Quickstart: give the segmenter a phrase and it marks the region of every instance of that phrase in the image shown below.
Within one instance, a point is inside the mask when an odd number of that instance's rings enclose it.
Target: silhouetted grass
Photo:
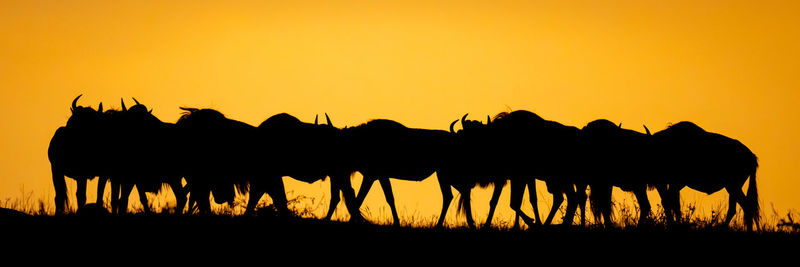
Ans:
[[[510,229],[514,221],[495,220],[492,229],[470,229],[463,223],[447,223],[443,229],[434,227],[437,217],[401,210],[401,227],[391,226],[391,222],[350,223],[341,221],[323,221],[313,211],[327,204],[304,196],[290,193],[289,202],[293,215],[287,218],[279,216],[274,208],[264,200],[260,203],[255,216],[241,216],[244,201],[236,201],[233,206],[221,206],[209,215],[176,215],[172,209],[164,208],[149,214],[139,212],[128,215],[102,215],[89,216],[74,214],[54,216],[47,201],[33,199],[32,194],[25,194],[24,198],[2,200],[0,207],[20,211],[31,216],[0,216],[0,225],[5,229],[14,229],[4,237],[6,242],[35,246],[45,240],[80,240],[113,244],[135,252],[156,244],[165,244],[168,248],[189,253],[221,249],[252,250],[288,253],[306,251],[322,252],[326,251],[344,255],[360,255],[398,251],[409,253],[448,251],[447,255],[435,254],[431,256],[450,257],[457,255],[510,255],[514,251],[526,256],[535,251],[551,255],[569,255],[571,251],[593,251],[597,253],[616,253],[621,256],[636,251],[651,253],[642,255],[659,255],[665,251],[682,251],[725,248],[785,249],[800,246],[800,225],[796,211],[780,216],[775,212],[763,215],[762,230],[756,233],[747,233],[737,217],[729,228],[721,225],[724,215],[722,206],[707,214],[700,214],[691,203],[684,205],[685,221],[678,225],[666,225],[661,207],[656,206],[652,222],[644,225],[637,224],[639,211],[636,205],[618,205],[614,226],[608,227],[594,223],[590,215],[587,227],[537,226],[516,230]],[[368,218],[376,214],[366,209],[363,214]],[[60,249],[80,249],[67,246]]]

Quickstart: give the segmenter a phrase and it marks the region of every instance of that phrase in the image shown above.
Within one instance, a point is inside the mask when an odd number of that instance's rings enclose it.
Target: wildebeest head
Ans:
[[[125,123],[129,124],[128,127],[139,128],[144,127],[149,128],[156,127],[160,126],[162,122],[156,117],[152,113],[152,109],[148,110],[145,105],[141,104],[134,97],[133,99],[136,104],[129,108],[125,108],[124,102],[125,101],[121,99],[123,118],[124,116]]]
[[[487,115],[487,121],[485,124],[481,121],[475,120],[467,120],[468,114],[463,115],[460,120],[456,120],[451,123],[449,128],[451,133],[459,135],[466,135],[485,134],[488,130],[491,123],[491,118]],[[457,131],[454,128],[456,123],[460,122],[462,126],[462,129]]]
[[[70,109],[72,114],[71,115],[67,122],[67,127],[92,127],[96,126],[99,122],[102,112],[102,103],[99,104],[98,110],[94,110],[94,109],[88,106],[78,106],[77,103],[79,99],[82,95],[78,95],[72,102]]]

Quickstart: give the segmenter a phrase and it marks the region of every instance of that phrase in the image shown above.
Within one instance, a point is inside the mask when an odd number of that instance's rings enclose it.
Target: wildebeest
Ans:
[[[190,196],[190,213],[193,209],[192,205],[196,202],[201,214],[210,212],[209,194],[213,193],[215,203],[233,203],[235,195],[235,189],[244,194],[248,191],[248,182],[257,181],[264,186],[264,190],[271,196],[279,212],[287,213],[287,202],[282,177],[260,177],[265,175],[263,170],[270,167],[264,159],[264,154],[269,152],[257,128],[246,123],[226,118],[221,112],[211,109],[203,109],[180,107],[185,111],[176,124],[185,146],[182,152],[185,175]]]
[[[340,199],[340,191],[344,195],[352,220],[361,220],[361,215],[357,208],[353,208],[355,194],[350,182],[350,172],[347,166],[347,162],[338,153],[347,148],[342,146],[340,130],[333,126],[329,117],[325,113],[327,124],[320,125],[315,117],[314,124],[302,122],[295,117],[285,113],[281,113],[270,117],[258,126],[259,133],[264,151],[260,152],[259,159],[263,161],[260,170],[264,175],[259,178],[250,180],[250,193],[246,213],[252,212],[265,190],[271,187],[275,188],[283,186],[278,184],[282,176],[289,176],[294,179],[308,183],[312,183],[330,177],[331,183],[331,197],[330,206],[325,219],[330,219]]]
[[[79,208],[86,203],[86,184],[88,180],[103,174],[104,160],[101,154],[103,149],[98,142],[102,134],[102,102],[99,106],[97,111],[90,107],[78,106],[77,102],[81,95],[72,100],[71,109],[71,115],[67,122],[66,126],[60,127],[55,133],[49,144],[48,153],[55,192],[56,214],[64,213],[68,206],[67,190],[65,176],[75,179],[77,183],[76,197]],[[100,194],[97,199],[102,199]]]
[[[395,121],[383,119],[376,119],[354,127],[347,127],[341,130],[343,143],[347,150],[343,152],[348,165],[352,171],[359,171],[364,177],[356,199],[355,209],[361,206],[370,188],[376,180],[380,182],[387,202],[391,208],[394,225],[400,225],[389,178],[399,179],[411,181],[421,181],[429,177],[435,172],[447,167],[454,162],[453,155],[457,153],[453,140],[453,133],[442,130],[436,130],[409,128]],[[457,190],[461,190],[452,174],[446,171],[437,173],[443,197],[443,204],[442,213],[436,225],[442,227],[447,208],[453,196],[450,187],[454,186]],[[468,215],[468,222],[473,225],[472,218]]]
[[[148,110],[134,98],[136,104],[129,109],[121,101],[122,111],[109,111],[106,124],[109,131],[107,145],[121,151],[121,155],[116,155],[110,163],[113,168],[109,173],[112,183],[112,212],[126,213],[128,198],[134,184],[139,192],[140,200],[146,212],[151,211],[146,196],[147,192],[158,194],[165,184],[169,185],[177,200],[177,207],[176,212],[180,213],[185,205],[186,201],[186,194],[181,182],[183,174],[183,165],[178,163],[182,158],[180,153],[185,149],[181,144],[182,140],[174,124],[163,122],[152,114],[152,110]]]
[[[494,184],[494,193],[490,203],[490,209],[485,227],[489,227],[495,210],[494,207],[499,199],[499,195],[508,180],[507,176],[499,165],[503,164],[504,156],[501,149],[495,145],[495,137],[488,126],[492,121],[488,116],[486,125],[479,121],[466,119],[469,114],[465,114],[460,120],[462,129],[455,131],[454,126],[459,120],[455,120],[450,126],[450,130],[454,135],[454,152],[450,155],[453,160],[441,170],[442,176],[457,188],[461,195],[458,203],[459,211],[467,215],[468,221],[471,225],[471,189],[477,186],[484,188]]]
[[[660,185],[659,181],[654,180],[651,172],[652,159],[646,156],[652,151],[651,138],[646,134],[627,129],[623,129],[621,124],[617,125],[605,119],[589,122],[581,131],[583,150],[585,155],[586,181],[591,187],[591,199],[592,209],[596,219],[601,216],[607,225],[611,225],[612,205],[611,200],[612,186],[616,186],[625,191],[632,191],[635,195],[640,207],[639,223],[646,221],[650,217],[651,207],[647,195],[647,190]]]
[[[553,206],[544,223],[550,224],[556,212],[563,202],[565,194],[568,202],[564,223],[570,225],[578,204],[584,205],[585,199],[575,192],[574,184],[581,179],[581,146],[578,128],[563,125],[557,122],[545,120],[530,111],[518,110],[511,112],[502,112],[484,125],[479,123],[465,126],[464,130],[465,134],[480,128],[488,128],[482,138],[485,144],[496,147],[493,153],[504,159],[493,166],[494,172],[508,179],[511,184],[511,209],[529,225],[540,222],[536,196],[535,179],[545,180],[549,192],[553,194]],[[525,186],[529,187],[531,203],[534,209],[535,221],[521,210],[521,205]],[[501,179],[494,179],[503,184],[496,184],[490,205],[490,216],[487,220],[486,227],[490,226],[496,203],[505,181]]]
[[[744,221],[748,230],[752,230],[753,224],[759,227],[760,215],[757,188],[756,171],[758,166],[757,159],[754,153],[739,141],[716,133],[707,132],[692,122],[684,121],[670,126],[666,129],[653,134],[656,147],[653,151],[654,159],[659,165],[652,173],[658,175],[668,182],[668,186],[659,190],[662,197],[663,205],[669,219],[679,221],[681,217],[680,206],[680,190],[686,186],[709,195],[724,188],[729,194],[729,206],[725,224],[729,224],[736,212],[736,204],[740,204],[744,212]],[[749,183],[747,194],[742,191],[742,187],[749,178]]]

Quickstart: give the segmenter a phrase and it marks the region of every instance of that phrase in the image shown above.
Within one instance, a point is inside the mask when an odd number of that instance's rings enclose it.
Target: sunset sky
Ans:
[[[164,121],[176,122],[182,106],[217,108],[231,118],[256,125],[275,113],[286,112],[310,123],[316,114],[328,113],[336,126],[356,125],[378,117],[392,119],[414,128],[446,129],[451,121],[468,112],[478,120],[503,111],[522,109],[533,111],[545,118],[578,127],[601,117],[641,132],[644,123],[654,132],[678,121],[691,120],[707,130],[740,140],[759,157],[758,183],[765,216],[800,209],[798,156],[800,120],[800,1],[129,1],[67,1],[5,0],[0,5],[0,200],[22,198],[22,190],[52,203],[54,193],[46,151],[53,132],[67,121],[71,99],[83,93],[79,104],[119,108],[119,98],[136,97]],[[402,219],[437,217],[442,201],[435,178],[419,183],[392,181]],[[324,215],[329,197],[328,181],[307,185],[285,178],[288,192],[324,200],[317,214]],[[365,205],[377,217],[391,218],[377,182]],[[703,198],[686,189],[683,198],[710,207],[727,207],[726,192]],[[484,217],[490,192],[485,190],[475,194],[475,216]],[[499,216],[507,220],[511,215],[505,190]],[[540,206],[549,205],[546,191],[539,186]],[[71,196],[74,200],[74,180],[68,180]],[[455,222],[455,209],[452,205],[449,220]],[[110,148],[102,154],[125,153]],[[627,194],[616,194],[617,199],[629,198]]]

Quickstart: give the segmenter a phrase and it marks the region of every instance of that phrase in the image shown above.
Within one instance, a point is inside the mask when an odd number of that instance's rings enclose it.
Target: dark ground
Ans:
[[[62,216],[0,216],[4,248],[0,253],[12,256],[22,254],[45,260],[101,255],[105,257],[147,262],[156,259],[161,262],[175,261],[183,263],[216,259],[257,260],[266,263],[277,259],[291,263],[334,262],[361,265],[368,263],[406,263],[463,262],[471,265],[502,262],[538,263],[545,258],[571,266],[577,263],[606,263],[620,260],[631,264],[644,260],[651,263],[695,263],[703,258],[717,264],[719,260],[735,262],[747,258],[772,261],[791,260],[787,266],[796,266],[800,253],[800,235],[783,233],[748,233],[718,229],[713,230],[665,229],[656,227],[631,229],[607,229],[551,226],[522,231],[451,229],[425,229],[323,221],[314,219],[279,219],[274,217],[186,216],[163,215],[91,216],[66,215]]]

